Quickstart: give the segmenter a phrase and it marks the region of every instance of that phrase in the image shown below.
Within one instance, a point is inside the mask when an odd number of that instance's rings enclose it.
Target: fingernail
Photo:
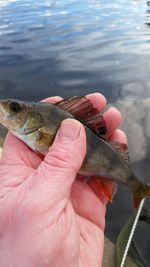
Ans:
[[[78,121],[71,119],[67,119],[63,121],[59,130],[58,135],[58,139],[62,141],[73,141],[77,139],[80,133],[81,127],[80,121],[79,123]]]

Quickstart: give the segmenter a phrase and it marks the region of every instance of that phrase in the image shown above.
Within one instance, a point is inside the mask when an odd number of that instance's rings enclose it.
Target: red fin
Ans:
[[[108,180],[106,181],[100,179],[100,178],[93,176],[91,177],[95,179],[93,180],[92,178],[92,180],[88,182],[93,190],[99,198],[100,196],[101,198],[101,193],[103,193],[103,194],[107,199],[108,200],[111,202],[113,201],[113,198],[115,194],[117,189],[117,185],[116,182]]]
[[[75,118],[80,120],[80,121],[86,125],[96,133],[102,136],[105,136],[106,132],[106,125],[102,115],[99,112],[93,105],[90,100],[85,97],[86,96],[78,97],[74,97],[67,99],[65,99],[57,103],[56,105],[62,109],[63,109],[73,114]]]
[[[101,181],[102,190],[105,196],[107,196],[108,199],[111,203],[113,200],[113,198],[115,194],[117,189],[117,185],[116,182],[112,181],[105,181],[107,182]]]
[[[127,145],[122,143],[116,142],[111,142],[111,144],[114,148],[120,155],[125,162],[128,163],[129,162],[129,158],[128,149]]]

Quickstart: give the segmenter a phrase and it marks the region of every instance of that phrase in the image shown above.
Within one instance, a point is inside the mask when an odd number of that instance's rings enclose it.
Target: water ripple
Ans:
[[[55,58],[55,70],[58,75],[57,79],[60,84],[78,85],[78,88],[82,88],[85,82],[86,86],[90,82],[88,77],[83,76],[83,79],[74,78],[72,79],[66,77],[65,72],[71,70],[73,71],[76,78],[76,73],[83,70],[88,73],[90,72],[94,79],[98,81],[99,77],[95,75],[103,70],[104,76],[102,80],[96,84],[97,89],[104,79],[112,82],[112,76],[114,82],[121,83],[120,86],[125,87],[123,82],[125,79],[130,82],[131,76],[126,70],[129,69],[134,69],[134,74],[135,78],[139,79],[139,72],[142,56],[146,62],[146,56],[149,57],[150,39],[150,33],[149,29],[150,21],[150,11],[148,6],[142,0],[138,1],[119,0],[115,2],[111,1],[86,0],[86,1],[81,0],[79,4],[76,0],[66,1],[40,1],[30,0],[24,1],[6,0],[0,2],[0,36],[1,40],[0,49],[0,60],[5,66],[9,65],[15,68],[25,60],[25,57],[31,61],[37,62],[49,58],[51,64],[51,58]],[[146,67],[144,75],[143,70],[140,76],[141,80],[149,78],[149,72]],[[60,70],[65,79],[70,79],[64,83],[64,78],[61,82]],[[8,64],[8,51],[11,59]],[[12,57],[18,58],[12,61]],[[134,65],[133,58],[136,63]]]

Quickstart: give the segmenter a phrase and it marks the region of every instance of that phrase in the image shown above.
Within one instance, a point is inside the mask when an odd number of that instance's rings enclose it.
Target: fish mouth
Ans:
[[[38,127],[33,129],[33,128],[26,129],[24,132],[25,135],[28,135],[33,133],[39,130],[42,126]]]
[[[40,126],[32,128],[24,129],[20,129],[19,131],[15,129],[12,130],[10,129],[12,132],[16,134],[16,133],[20,133],[18,134],[22,136],[27,136],[41,129],[43,125],[40,125]]]

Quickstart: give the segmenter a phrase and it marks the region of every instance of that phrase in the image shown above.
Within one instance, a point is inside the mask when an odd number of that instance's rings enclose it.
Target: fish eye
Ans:
[[[20,103],[15,102],[11,102],[9,108],[10,106],[10,110],[13,112],[19,112],[21,108],[19,104]]]

